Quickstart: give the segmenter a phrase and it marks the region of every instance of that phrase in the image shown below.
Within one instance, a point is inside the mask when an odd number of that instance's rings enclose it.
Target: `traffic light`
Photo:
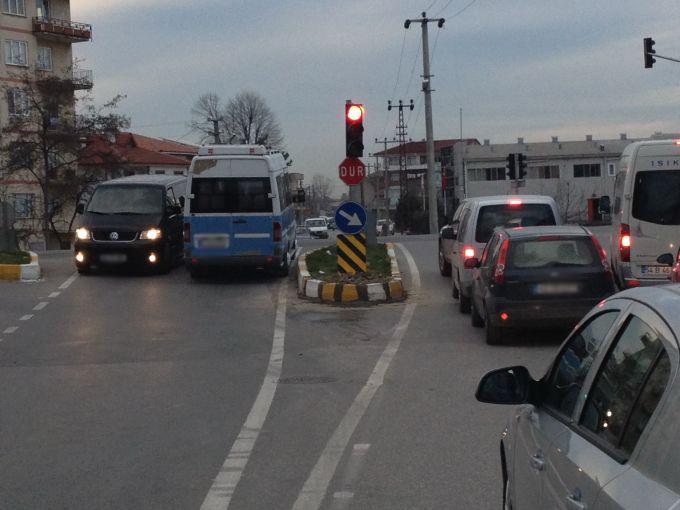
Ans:
[[[645,68],[652,68],[656,60],[653,56],[656,52],[654,49],[655,41],[650,37],[648,37],[643,39],[644,47],[644,58]]]
[[[525,179],[526,173],[526,169],[527,165],[525,156],[521,153],[517,153],[517,171],[518,179],[521,180]]]
[[[508,176],[510,180],[515,180],[516,178],[516,171],[515,154],[512,153],[507,155],[507,160]]]
[[[356,104],[347,102],[345,106],[346,141],[346,157],[358,158],[363,156],[364,147],[363,140],[363,133],[364,129],[363,124],[365,110],[363,104]]]

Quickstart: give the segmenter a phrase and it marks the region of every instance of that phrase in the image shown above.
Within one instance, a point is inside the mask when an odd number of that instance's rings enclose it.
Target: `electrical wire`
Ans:
[[[396,93],[397,87],[399,82],[400,74],[402,66],[406,41],[406,30],[404,30],[404,34],[400,54],[398,69],[392,94],[391,98],[393,99]],[[385,121],[382,132],[381,138],[385,137],[387,126],[389,122],[389,113],[385,117]]]
[[[453,18],[458,16],[474,4],[478,0],[472,0],[462,8],[456,12],[451,16],[448,18]],[[442,10],[437,14],[437,16],[441,16],[441,15],[453,2],[453,0],[449,0]]]
[[[429,6],[425,9],[424,8],[424,12],[426,12],[433,8],[433,6],[439,1],[437,0],[433,0]]]
[[[410,91],[411,86],[417,64],[420,58],[421,48],[422,41],[419,40],[418,47],[416,51],[415,57],[411,71],[411,72],[406,90],[403,96],[406,99]]]

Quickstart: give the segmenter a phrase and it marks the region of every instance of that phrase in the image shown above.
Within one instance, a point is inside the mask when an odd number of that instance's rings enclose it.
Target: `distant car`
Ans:
[[[679,450],[680,382],[679,378],[680,285],[628,290],[613,296],[595,307],[568,337],[544,376],[536,382],[522,365],[491,371],[482,378],[476,393],[477,400],[486,403],[516,405],[501,436],[500,451],[504,509],[547,509],[600,510],[677,509],[680,502]]]
[[[554,199],[548,196],[516,195],[514,196],[497,196],[470,198],[463,201],[455,212],[451,223],[441,229],[439,237],[439,264],[441,275],[452,276],[452,294],[455,299],[459,299],[459,308],[462,313],[469,313],[471,304],[472,271],[464,267],[465,259],[478,257],[493,233],[496,227],[512,224],[516,226],[540,226],[561,224],[561,219]]]
[[[596,237],[583,227],[573,226],[551,226],[547,227],[508,228],[497,229],[479,259],[475,257],[466,260],[465,267],[474,270],[472,290],[472,305],[471,316],[473,327],[486,327],[486,340],[488,344],[502,344],[505,332],[511,329],[572,328],[596,304],[615,292],[615,285],[606,255]]]
[[[382,219],[377,221],[376,230],[378,236],[383,235],[394,235],[395,231],[394,223],[388,219]]]
[[[675,264],[673,265],[671,277],[672,277],[672,282],[676,283],[680,283],[680,251],[679,249],[676,259]]]
[[[309,233],[311,237],[316,238],[329,238],[329,234],[328,225],[327,221],[325,217],[321,217],[317,218],[310,218],[305,221],[305,226]]]
[[[336,230],[336,226],[334,218],[330,217],[325,217],[328,227],[329,230]]]

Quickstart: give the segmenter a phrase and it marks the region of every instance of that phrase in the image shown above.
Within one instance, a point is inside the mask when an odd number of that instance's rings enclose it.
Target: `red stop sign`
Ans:
[[[365,167],[362,161],[356,158],[347,158],[339,165],[339,177],[346,185],[357,185],[361,183],[365,176]]]

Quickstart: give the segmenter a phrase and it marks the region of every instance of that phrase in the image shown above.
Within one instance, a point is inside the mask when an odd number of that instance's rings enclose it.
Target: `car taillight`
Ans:
[[[464,254],[464,258],[467,260],[475,257],[475,249],[472,247],[465,247],[463,252]]]
[[[591,236],[591,239],[597,251],[600,256],[603,269],[606,274],[611,274],[610,266],[608,261],[606,252],[599,241],[595,236]]]
[[[281,223],[277,222],[273,222],[273,241],[276,242],[280,242],[282,238],[282,232]]]
[[[188,223],[184,223],[183,236],[183,240],[186,244],[191,242],[191,231],[190,224]]]
[[[620,228],[619,241],[619,245],[620,257],[622,262],[630,262],[630,251],[632,243],[632,238],[630,234],[630,229],[629,225],[625,224],[621,224]]]
[[[497,284],[503,284],[505,281],[505,275],[504,273],[506,264],[507,254],[509,246],[509,240],[505,239],[502,244],[500,250],[497,263],[494,270],[494,282]]]

